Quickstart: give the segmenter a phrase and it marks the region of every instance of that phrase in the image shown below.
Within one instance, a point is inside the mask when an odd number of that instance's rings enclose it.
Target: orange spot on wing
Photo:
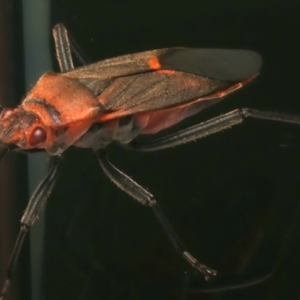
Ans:
[[[149,59],[148,64],[151,69],[160,69],[161,67],[160,63],[157,57],[152,57],[154,58]]]

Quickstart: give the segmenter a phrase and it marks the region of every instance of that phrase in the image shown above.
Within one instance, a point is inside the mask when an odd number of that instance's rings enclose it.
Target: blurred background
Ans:
[[[300,126],[248,119],[244,124],[195,142],[169,149],[150,153],[132,152],[112,143],[107,150],[110,161],[153,194],[188,250],[201,261],[220,271],[220,278],[209,284],[176,254],[150,209],[142,206],[118,189],[105,177],[92,152],[73,149],[66,152],[62,171],[47,204],[45,221],[38,220],[34,227],[43,228],[36,238],[37,246],[26,244],[8,299],[179,299],[193,300],[207,299],[299,299],[300,263],[299,255],[300,235],[300,130]],[[16,105],[36,81],[28,77],[30,72],[43,72],[49,68],[58,71],[51,31],[54,24],[63,22],[91,62],[128,53],[175,46],[214,48],[237,48],[254,50],[262,55],[264,62],[260,76],[252,83],[228,97],[222,102],[162,133],[166,134],[198,123],[234,109],[245,107],[300,115],[299,84],[299,52],[300,1],[291,1],[192,1],[136,1],[56,0],[35,2],[2,0],[0,8],[0,75],[1,105]],[[3,279],[6,264],[16,236],[21,215],[26,206],[32,181],[27,173],[26,155],[14,155],[6,156],[1,163],[0,244],[0,272]],[[26,53],[29,32],[42,31],[46,33],[32,41],[33,48]],[[47,164],[48,157],[39,157],[38,165]],[[44,51],[41,38],[49,43]],[[31,67],[44,69],[39,71],[27,71]],[[38,55],[47,62],[38,62]],[[34,8],[24,7],[31,2]],[[36,157],[30,154],[30,160],[35,161]],[[38,256],[38,264],[33,262]]]

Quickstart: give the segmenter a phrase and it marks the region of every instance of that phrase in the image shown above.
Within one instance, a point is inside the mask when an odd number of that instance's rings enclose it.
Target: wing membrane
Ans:
[[[132,114],[143,111],[155,110],[165,108],[183,103],[194,99],[198,99],[206,95],[211,94],[221,89],[226,89],[229,85],[228,83],[199,76],[175,71],[158,71],[123,77],[117,78],[104,90],[102,94],[98,96],[99,101],[108,113],[117,112],[118,116]]]

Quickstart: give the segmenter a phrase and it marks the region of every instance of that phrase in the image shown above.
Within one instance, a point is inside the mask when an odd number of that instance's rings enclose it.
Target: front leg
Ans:
[[[13,251],[12,251],[6,274],[6,279],[2,287],[0,294],[0,300],[3,300],[7,294],[12,278],[16,271],[17,265],[19,259],[20,253],[23,247],[25,238],[27,234],[37,219],[39,214],[42,210],[45,205],[47,200],[56,181],[60,167],[61,163],[62,157],[58,155],[52,158],[52,164],[50,169],[47,175],[44,179],[38,186],[32,195],[20,222],[21,224],[18,236],[15,243]]]

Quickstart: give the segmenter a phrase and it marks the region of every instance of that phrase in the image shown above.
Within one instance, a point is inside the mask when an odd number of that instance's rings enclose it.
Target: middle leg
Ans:
[[[163,213],[153,195],[125,174],[119,170],[109,162],[104,151],[100,150],[101,151],[96,152],[97,157],[100,164],[105,173],[116,185],[133,198],[142,204],[151,207],[156,217],[166,233],[176,251],[194,268],[204,275],[205,279],[208,280],[213,277],[217,275],[217,271],[205,265],[200,262],[186,250],[176,233]]]

